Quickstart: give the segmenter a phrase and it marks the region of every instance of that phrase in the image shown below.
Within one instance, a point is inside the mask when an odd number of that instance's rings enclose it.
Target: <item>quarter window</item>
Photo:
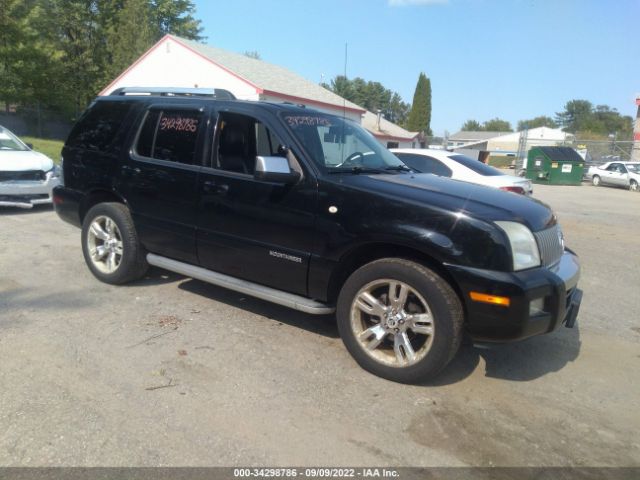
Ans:
[[[129,102],[98,102],[91,106],[86,112],[79,121],[70,134],[67,140],[66,145],[70,147],[103,152],[108,150],[124,122],[125,118],[133,104]]]
[[[135,150],[137,154],[144,157],[186,164],[194,164],[197,145],[198,134],[202,121],[202,113],[194,110],[150,109],[146,116],[139,134]]]

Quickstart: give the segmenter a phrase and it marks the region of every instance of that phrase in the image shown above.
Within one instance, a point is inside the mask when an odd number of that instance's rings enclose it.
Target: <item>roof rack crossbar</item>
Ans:
[[[140,95],[161,96],[170,96],[205,97],[223,100],[235,100],[236,98],[232,93],[225,89],[211,88],[187,88],[165,87],[122,87],[113,91],[110,95],[115,96]]]

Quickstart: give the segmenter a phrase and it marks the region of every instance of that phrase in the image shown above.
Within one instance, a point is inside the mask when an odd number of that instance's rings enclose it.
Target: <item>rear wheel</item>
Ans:
[[[459,298],[447,282],[431,270],[417,263],[403,259],[388,258],[375,261],[360,268],[350,276],[343,287],[338,300],[337,311],[338,325],[343,342],[356,361],[365,369],[383,378],[403,383],[410,383],[434,377],[447,365],[459,348],[462,334],[463,312]]]
[[[637,181],[632,179],[630,182],[630,190],[635,192],[639,191],[639,186]]]
[[[592,178],[592,184],[595,186],[599,186],[600,184],[600,177],[598,175],[594,175]]]
[[[131,216],[127,207],[119,203],[101,203],[91,208],[84,218],[82,232],[82,243],[84,258],[91,272],[101,281],[112,284],[122,284],[142,277],[148,269],[144,250],[139,241]]]

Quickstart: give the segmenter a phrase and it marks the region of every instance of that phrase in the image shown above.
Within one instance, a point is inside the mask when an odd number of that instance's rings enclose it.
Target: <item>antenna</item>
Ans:
[[[348,50],[348,44],[349,43],[345,42],[344,63],[344,74],[345,82],[347,79],[347,70]],[[343,117],[346,117],[346,100],[343,96]]]
[[[343,117],[341,137],[340,147],[341,153],[340,151],[341,162],[345,161],[344,160],[345,134],[346,112],[346,99],[343,95]],[[348,44],[349,43],[345,42],[344,61],[344,75],[345,83],[347,80],[347,70],[348,48]]]

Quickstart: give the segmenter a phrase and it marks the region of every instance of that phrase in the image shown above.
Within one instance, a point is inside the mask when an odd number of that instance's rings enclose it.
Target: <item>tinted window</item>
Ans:
[[[622,164],[616,163],[615,164],[611,164],[607,169],[609,171],[611,171],[621,173],[626,173],[626,170]]]
[[[194,110],[168,110],[152,109],[147,113],[138,137],[135,150],[138,155],[150,158],[188,164],[194,164],[198,133],[202,118],[202,113]]]
[[[397,156],[407,165],[414,170],[421,173],[431,173],[440,176],[451,177],[452,171],[441,162],[431,157],[423,155],[403,153],[396,153]]]
[[[112,143],[124,121],[126,116],[131,108],[132,104],[128,102],[97,102],[87,110],[73,129],[67,140],[66,145],[72,147],[91,150],[106,151]]]
[[[495,176],[504,175],[504,173],[499,170],[495,168],[485,164],[479,161],[463,155],[453,155],[448,158],[459,163],[477,173],[484,176]]]

